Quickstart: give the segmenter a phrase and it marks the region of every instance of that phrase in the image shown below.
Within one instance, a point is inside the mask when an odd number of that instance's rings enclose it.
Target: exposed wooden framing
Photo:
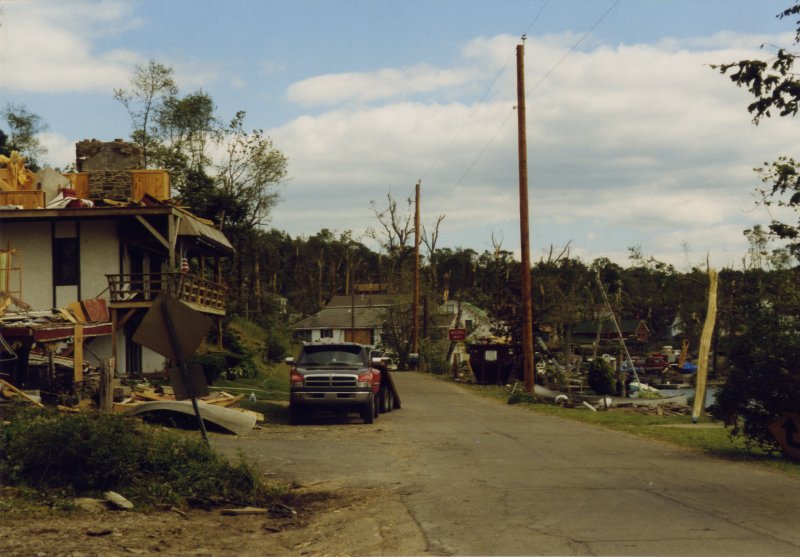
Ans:
[[[152,236],[162,244],[166,249],[170,249],[170,243],[143,217],[140,215],[138,215],[134,218],[141,224],[150,232]]]
[[[83,382],[83,363],[84,343],[83,326],[80,324],[74,324],[73,349],[73,380],[77,383]]]

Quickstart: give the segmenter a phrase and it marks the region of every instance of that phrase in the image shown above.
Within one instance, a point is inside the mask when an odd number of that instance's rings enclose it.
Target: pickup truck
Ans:
[[[395,394],[388,371],[379,359],[372,360],[369,347],[355,343],[326,343],[305,343],[297,358],[286,358],[286,363],[290,365],[290,424],[300,424],[316,411],[331,411],[358,412],[365,423],[371,424],[381,411],[388,411],[399,405],[395,403]]]

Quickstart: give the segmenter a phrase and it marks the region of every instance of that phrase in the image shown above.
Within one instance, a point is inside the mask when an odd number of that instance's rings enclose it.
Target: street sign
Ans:
[[[133,341],[142,345],[176,362],[177,358],[165,321],[164,311],[168,311],[170,316],[175,324],[178,345],[184,358],[189,358],[193,355],[213,324],[209,318],[182,302],[162,293],[156,299],[134,334]]]
[[[466,338],[466,328],[454,328],[448,330],[448,341],[464,341]]]
[[[782,448],[785,454],[791,459],[800,461],[800,415],[795,413],[786,413],[769,425],[769,430]]]

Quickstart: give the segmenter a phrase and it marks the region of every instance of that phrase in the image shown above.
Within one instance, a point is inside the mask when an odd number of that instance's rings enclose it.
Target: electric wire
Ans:
[[[421,176],[420,180],[424,180],[432,168],[441,161],[448,152],[465,129],[476,113],[483,105],[499,79],[506,69],[514,55],[512,51],[498,71],[480,99],[474,106],[465,120],[446,147],[442,150],[437,158],[431,162]],[[541,7],[524,33],[527,34],[540,17],[551,0],[546,0]]]
[[[536,84],[525,93],[526,100],[529,95],[539,88],[597,27],[611,12],[621,0],[615,0],[596,21],[572,46],[558,61],[553,67],[548,70]],[[507,115],[465,171],[449,190],[439,203],[439,208],[443,207],[446,202],[478,163],[497,137],[513,114],[516,107],[507,113]],[[528,31],[532,27],[533,23],[528,27]],[[537,20],[541,11],[536,16]],[[505,70],[505,64],[501,71]]]

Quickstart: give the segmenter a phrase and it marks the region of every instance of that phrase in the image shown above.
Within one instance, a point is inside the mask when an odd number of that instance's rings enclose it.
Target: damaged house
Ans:
[[[11,170],[0,168],[0,378],[23,389],[55,389],[65,369],[71,368],[73,391],[81,391],[93,370],[104,370],[112,376],[136,375],[165,369],[164,357],[132,341],[132,336],[159,294],[165,292],[211,318],[220,329],[226,306],[226,291],[218,261],[235,251],[222,232],[211,223],[176,205],[170,198],[169,173],[158,170],[140,170],[141,154],[136,146],[118,140],[106,143],[93,140],[76,144],[78,173],[63,175],[47,169],[34,184],[29,175],[23,184]]]

